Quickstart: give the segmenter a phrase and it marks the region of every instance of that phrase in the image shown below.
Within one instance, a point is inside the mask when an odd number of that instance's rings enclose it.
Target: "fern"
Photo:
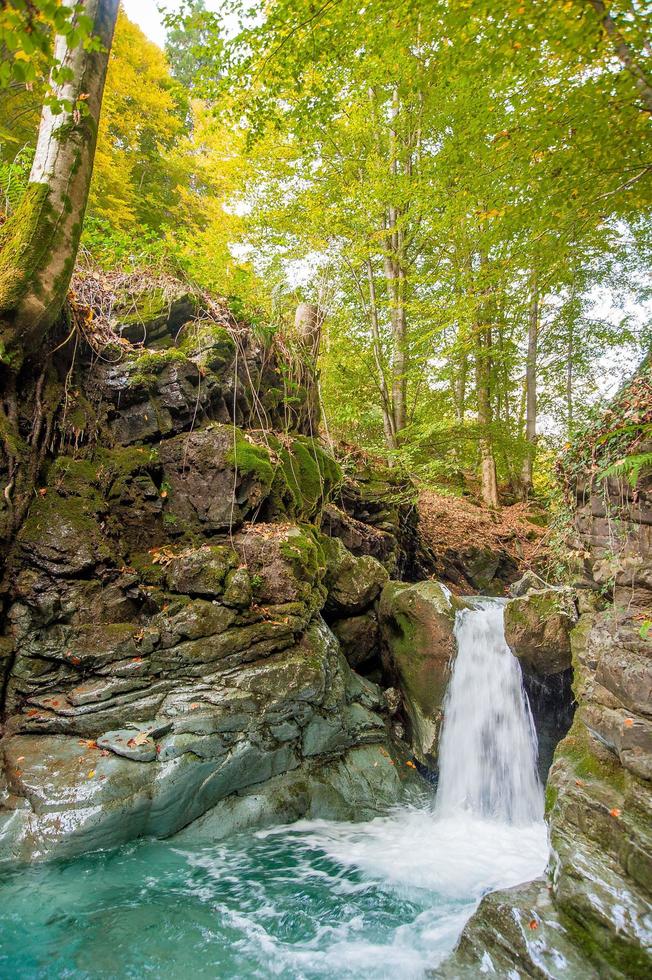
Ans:
[[[15,211],[21,200],[27,185],[34,151],[32,147],[24,146],[18,152],[11,161],[0,159],[0,208],[7,216]]]
[[[599,480],[604,480],[612,476],[624,477],[632,488],[636,486],[640,476],[643,471],[652,467],[652,452],[644,452],[646,453],[632,454],[624,457],[618,460],[601,471],[599,475]]]

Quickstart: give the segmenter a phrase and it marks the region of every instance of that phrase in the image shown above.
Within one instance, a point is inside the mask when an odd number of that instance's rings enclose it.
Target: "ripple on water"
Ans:
[[[0,967],[1,976],[50,978],[139,977],[278,977],[284,980],[419,978],[449,952],[482,893],[533,878],[543,871],[548,854],[544,822],[516,827],[463,814],[439,820],[430,809],[400,808],[385,817],[359,824],[314,821],[238,836],[218,844],[188,848],[169,842],[146,841],[114,851],[12,873],[1,880]]]

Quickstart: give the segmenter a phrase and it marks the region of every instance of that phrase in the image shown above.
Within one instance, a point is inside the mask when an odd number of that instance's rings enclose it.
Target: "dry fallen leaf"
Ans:
[[[134,747],[144,745],[148,740],[148,734],[145,732],[139,732],[138,734],[128,740],[128,747]]]

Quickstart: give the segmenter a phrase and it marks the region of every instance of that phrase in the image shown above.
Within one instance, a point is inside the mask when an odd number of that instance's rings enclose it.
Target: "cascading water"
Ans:
[[[543,796],[537,773],[537,741],[529,706],[523,691],[520,666],[505,642],[503,626],[503,604],[500,600],[480,599],[472,601],[472,607],[458,612],[455,629],[458,651],[444,704],[444,723],[439,751],[440,775],[436,804],[436,813],[444,818],[460,810],[512,824],[527,824],[542,818]]]
[[[540,789],[535,772],[535,740],[528,708],[521,689],[520,669],[503,640],[501,603],[494,600],[477,600],[457,616],[458,649],[445,706],[439,791],[434,805],[398,809],[387,816],[359,824],[317,820],[234,837],[221,844],[151,841],[11,875],[0,881],[0,902],[5,910],[0,925],[0,975],[21,978],[80,978],[155,976],[278,978],[282,980],[381,980],[399,975],[407,980],[420,980],[449,953],[483,893],[537,877],[546,866],[547,844]]]

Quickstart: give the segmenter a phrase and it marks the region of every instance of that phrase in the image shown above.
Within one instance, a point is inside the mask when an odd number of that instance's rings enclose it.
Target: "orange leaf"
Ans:
[[[621,816],[621,811],[619,808],[615,807],[610,810],[610,815],[615,818],[617,818]]]

